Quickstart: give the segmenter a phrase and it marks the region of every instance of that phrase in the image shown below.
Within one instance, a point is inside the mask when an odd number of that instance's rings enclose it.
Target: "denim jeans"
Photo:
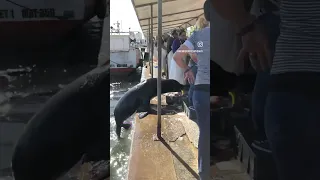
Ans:
[[[190,84],[190,87],[188,93],[188,97],[189,103],[190,105],[188,106],[193,106],[193,102],[192,98],[193,100],[194,85],[195,84]],[[191,69],[195,77],[196,77],[197,71],[197,66],[196,65],[191,68],[193,69]]]
[[[301,94],[285,92],[270,92],[267,98],[265,110],[265,124],[266,132],[275,161],[278,170],[279,178],[278,180],[320,180],[320,174],[319,172],[320,168],[320,102],[320,98]]]
[[[255,80],[255,85],[252,96],[252,118],[256,128],[257,132],[257,138],[261,140],[265,140],[266,138],[264,124],[264,115],[265,109],[266,99],[268,95],[268,83],[270,78],[270,74],[268,69],[267,71],[257,73],[256,82]],[[280,17],[276,15],[269,13],[265,14],[264,15],[263,22],[266,27],[266,32],[268,37],[270,49],[273,57],[274,54],[276,41],[280,33],[279,25],[280,23]]]
[[[209,180],[210,178],[210,92],[195,90],[193,93],[193,104],[196,111],[196,114],[199,128],[199,132],[198,157],[198,164],[200,180]]]
[[[265,109],[266,99],[268,95],[268,83],[270,76],[270,74],[268,70],[267,72],[263,72],[257,73],[257,75],[253,92],[252,97],[252,109],[251,107],[252,113],[252,119],[254,123],[256,130],[257,135],[256,139],[261,140],[265,140],[267,139],[265,134],[264,121],[264,115]]]

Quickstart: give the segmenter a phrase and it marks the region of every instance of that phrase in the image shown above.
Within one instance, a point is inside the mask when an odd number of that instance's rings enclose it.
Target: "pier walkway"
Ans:
[[[182,112],[174,115],[163,115],[161,120],[162,122],[162,140],[154,140],[157,132],[157,115],[149,115],[143,119],[139,119],[136,114],[135,118],[135,122],[130,161],[129,168],[128,180],[158,180],[162,179],[169,180],[176,180],[181,179],[190,180],[197,179],[197,149],[187,135],[187,130],[191,131],[198,132],[197,126],[193,121],[189,120],[185,113]],[[146,69],[143,76],[150,78],[149,69]],[[161,104],[165,106],[165,98],[163,95]],[[156,100],[152,99],[150,104],[157,104]]]

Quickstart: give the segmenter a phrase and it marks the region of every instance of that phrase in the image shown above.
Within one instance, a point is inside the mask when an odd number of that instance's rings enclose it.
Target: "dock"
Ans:
[[[154,140],[154,136],[156,136],[157,130],[157,115],[149,115],[141,120],[135,114],[135,122],[129,166],[128,180],[178,180],[183,179],[190,180],[197,179],[198,175],[197,161],[198,157],[196,148],[197,142],[192,143],[186,132],[198,132],[199,130],[193,128],[198,128],[195,122],[190,122],[190,121],[184,112],[173,115],[163,115],[161,120],[162,124],[161,134],[163,139],[159,140]],[[144,72],[144,76],[150,78],[149,69],[148,65],[147,68]],[[157,104],[156,100],[152,99],[150,104]],[[165,99],[163,95],[161,104],[166,105],[164,101]]]
[[[183,111],[173,115],[161,115],[161,132],[163,140],[155,140],[157,132],[157,115],[149,115],[143,119],[139,119],[138,114],[135,114],[134,121],[134,128],[128,174],[128,180],[194,180],[198,179],[198,143],[199,129],[196,122],[190,120]],[[245,169],[238,160],[234,159],[223,161],[218,161],[213,165],[211,167],[211,180],[251,180]],[[150,78],[150,66],[145,64],[142,77],[146,78]],[[161,105],[166,105],[165,99],[165,95],[162,95],[161,100]],[[150,104],[157,104],[157,99],[153,98]],[[156,66],[156,61],[152,63]]]

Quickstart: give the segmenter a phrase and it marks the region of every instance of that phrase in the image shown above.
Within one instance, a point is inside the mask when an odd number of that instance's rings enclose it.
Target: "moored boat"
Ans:
[[[131,73],[135,71],[142,63],[142,55],[140,49],[140,40],[138,40],[134,33],[135,32],[121,32],[119,26],[120,28],[120,23],[117,23],[117,29],[111,29],[110,38],[110,71],[112,75],[123,75]]]
[[[0,1],[0,30],[1,46],[7,46],[20,44],[27,46],[46,43],[57,40],[57,38],[64,36],[81,26],[86,22],[96,15],[100,18],[104,18],[106,14],[107,4],[105,0],[86,0],[82,1],[74,0],[27,0],[29,1],[18,0],[12,1],[10,0]]]

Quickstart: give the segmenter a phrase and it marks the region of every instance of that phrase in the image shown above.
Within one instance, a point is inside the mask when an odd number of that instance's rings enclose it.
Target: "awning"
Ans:
[[[199,17],[203,15],[203,5],[206,0],[162,0],[162,32],[165,33],[177,28],[186,28],[194,25]],[[140,25],[145,37],[147,37],[149,25],[149,19],[151,19],[151,6],[153,9],[153,34],[157,36],[158,26],[158,9],[157,0],[132,0],[133,5],[137,15]]]

